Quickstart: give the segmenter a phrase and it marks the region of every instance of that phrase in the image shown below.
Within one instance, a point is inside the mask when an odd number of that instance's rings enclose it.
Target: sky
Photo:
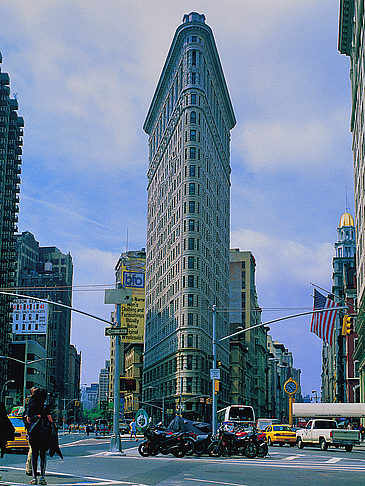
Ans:
[[[256,260],[257,293],[264,321],[312,308],[313,283],[330,290],[336,230],[346,206],[346,191],[353,215],[353,184],[351,138],[349,123],[351,103],[348,59],[337,51],[339,0],[224,0],[168,0],[71,0],[2,0],[0,7],[0,49],[3,55],[2,71],[10,74],[12,92],[19,101],[19,114],[25,119],[19,231],[31,231],[42,246],[55,245],[64,253],[71,253],[74,265],[74,285],[114,285],[114,268],[120,254],[127,249],[139,249],[146,246],[146,196],[148,156],[148,138],[142,127],[175,31],[185,14],[194,11],[205,14],[207,24],[212,28],[238,123],[231,133],[231,247],[252,251]],[[302,369],[301,383],[303,395],[320,389],[322,341],[309,331],[309,317],[272,324],[270,334],[293,353],[295,367]],[[104,324],[74,313],[72,319],[72,342],[82,354],[82,383],[98,382],[98,374],[109,355],[109,338],[104,336]],[[108,320],[113,307],[104,304],[104,291],[74,291],[73,306]]]

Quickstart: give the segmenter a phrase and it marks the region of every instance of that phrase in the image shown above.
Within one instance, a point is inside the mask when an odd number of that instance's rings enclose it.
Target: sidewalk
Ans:
[[[0,466],[0,477],[1,475],[0,484],[2,486],[14,486],[15,483],[18,486],[29,486],[30,480],[33,479],[25,474],[25,468],[19,468],[8,466]],[[82,484],[86,486],[87,485],[100,484],[100,479],[96,478],[85,477],[69,474],[46,472],[45,478],[49,486],[50,485],[65,485],[80,484],[80,479],[82,480]]]

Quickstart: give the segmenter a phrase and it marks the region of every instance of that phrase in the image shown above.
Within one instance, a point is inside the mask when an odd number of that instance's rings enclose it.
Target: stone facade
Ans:
[[[266,370],[268,365],[267,328],[263,326],[230,339],[230,395],[232,404],[245,404],[253,406],[257,417],[265,417],[267,413],[267,383]],[[229,315],[230,333],[234,333],[241,328],[245,329],[261,323],[261,310],[258,305],[255,278],[255,270],[256,264],[253,254],[248,251],[240,251],[234,248],[230,253],[230,311]]]
[[[175,410],[180,401],[189,400],[184,407],[203,414],[203,407],[193,396],[211,394],[212,388],[210,377],[212,346],[212,305],[217,304],[217,337],[223,337],[229,333],[228,313],[229,293],[230,131],[236,123],[223,72],[211,29],[206,25],[204,15],[193,12],[185,16],[174,37],[143,128],[149,136],[146,314],[146,326],[144,366],[144,401],[165,397],[166,408]],[[221,362],[222,390],[219,394],[219,407],[229,403],[229,355],[228,344],[218,346],[218,358]]]
[[[365,54],[364,31],[364,0],[340,0],[340,13],[338,50],[350,58],[350,74],[352,93],[352,108],[350,126],[353,137],[353,157],[355,208],[356,242],[356,266],[357,288],[357,306],[359,310],[355,327],[358,335],[358,339],[353,358],[358,364],[358,370],[360,381],[360,401],[365,403],[365,276],[365,214],[364,210],[365,202],[365,134],[364,124],[365,82]]]

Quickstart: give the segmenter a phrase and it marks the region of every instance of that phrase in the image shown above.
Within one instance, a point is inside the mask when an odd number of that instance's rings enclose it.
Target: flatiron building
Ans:
[[[163,401],[166,412],[171,414],[182,408],[188,413],[207,417],[209,411],[205,401],[193,397],[211,395],[210,369],[212,365],[212,305],[217,307],[217,338],[229,335],[229,244],[230,210],[230,132],[236,122],[221,64],[211,28],[206,24],[204,15],[193,12],[183,16],[183,22],[176,31],[144,124],[144,130],[149,136],[146,299],[146,312],[144,366],[144,401]],[[219,407],[229,402],[229,351],[227,341],[217,347],[218,359],[221,364],[221,389],[218,400]]]

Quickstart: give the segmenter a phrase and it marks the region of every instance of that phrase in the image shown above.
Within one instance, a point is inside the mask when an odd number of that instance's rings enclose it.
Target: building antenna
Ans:
[[[348,200],[348,197],[347,186],[346,184],[345,189],[346,205],[345,212],[351,213],[350,212]]]

